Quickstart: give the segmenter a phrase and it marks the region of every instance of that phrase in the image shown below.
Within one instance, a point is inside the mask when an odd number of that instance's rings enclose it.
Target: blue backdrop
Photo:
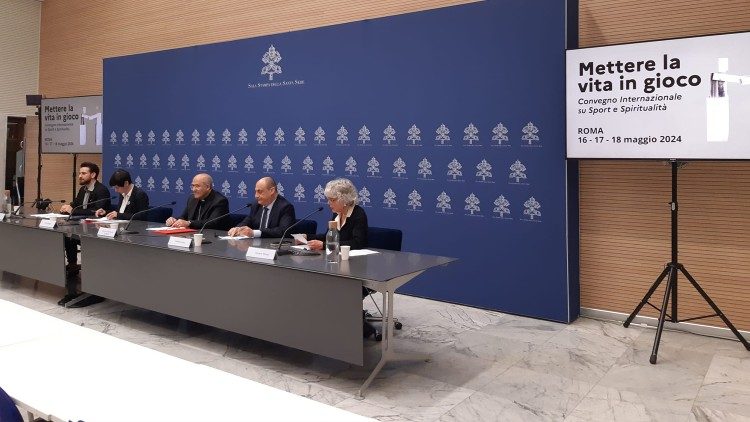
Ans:
[[[564,139],[564,93],[565,1],[492,1],[346,24],[222,43],[106,59],[104,63],[105,168],[128,168],[139,186],[147,190],[153,204],[177,199],[179,214],[186,201],[192,176],[201,171],[209,172],[234,209],[253,198],[254,181],[265,175],[274,176],[300,216],[325,203],[321,188],[333,177],[347,176],[356,184],[371,225],[403,229],[405,250],[461,258],[456,264],[428,272],[402,289],[405,293],[564,322],[577,313],[578,304],[571,301],[567,262]],[[327,209],[318,215],[319,226],[331,216]]]

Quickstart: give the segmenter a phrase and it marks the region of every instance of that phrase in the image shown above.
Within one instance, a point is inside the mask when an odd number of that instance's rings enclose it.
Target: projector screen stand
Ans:
[[[664,269],[652,285],[642,300],[622,325],[627,328],[643,307],[647,304],[660,312],[652,353],[650,357],[650,363],[655,364],[657,360],[657,355],[665,320],[669,318],[669,322],[676,323],[691,321],[718,316],[740,341],[746,349],[750,351],[750,345],[742,335],[690,274],[684,266],[678,262],[678,213],[677,190],[677,179],[678,169],[686,164],[673,159],[670,159],[672,188],[671,193],[671,261],[667,263]],[[713,310],[714,314],[678,320],[678,306],[677,297],[678,285],[677,280],[678,272],[682,274]],[[655,306],[648,301],[665,278],[668,279],[661,308]],[[667,316],[667,308],[671,300],[671,312]]]

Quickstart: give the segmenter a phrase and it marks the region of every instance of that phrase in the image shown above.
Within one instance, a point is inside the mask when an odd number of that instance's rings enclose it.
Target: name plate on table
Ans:
[[[173,247],[188,248],[191,246],[192,242],[192,238],[187,237],[171,236],[170,237],[168,242],[168,246]]]
[[[0,213],[0,221],[4,221],[6,216],[6,214],[4,213]]]
[[[276,257],[276,249],[271,249],[255,247],[249,247],[246,254],[246,258],[262,259],[269,260],[274,260]]]
[[[116,236],[117,230],[116,228],[102,227],[100,227],[97,233],[97,236],[100,237],[108,238],[112,239]]]
[[[38,226],[40,228],[49,229],[53,229],[57,226],[57,221],[53,219],[41,219]]]

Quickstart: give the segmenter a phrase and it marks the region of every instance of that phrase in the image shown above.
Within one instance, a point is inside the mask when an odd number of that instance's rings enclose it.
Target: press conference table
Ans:
[[[169,236],[154,234],[145,230],[157,224],[135,221],[129,227],[138,234],[120,234],[114,239],[97,237],[98,225],[89,223],[62,225],[52,230],[38,228],[36,218],[0,222],[0,269],[54,284],[64,285],[63,235],[81,239],[82,261],[81,282],[83,291],[125,303],[355,364],[363,365],[362,310],[362,286],[383,293],[384,322],[381,359],[360,389],[360,396],[386,363],[399,358],[410,359],[427,357],[398,355],[393,348],[393,307],[395,290],[429,268],[448,264],[455,259],[413,253],[379,250],[377,254],[354,257],[336,264],[327,263],[323,255],[315,256],[284,255],[272,260],[245,258],[248,247],[270,248],[275,239],[220,240],[214,236],[226,233],[206,230],[203,237],[212,242],[198,247],[184,248],[168,246]]]

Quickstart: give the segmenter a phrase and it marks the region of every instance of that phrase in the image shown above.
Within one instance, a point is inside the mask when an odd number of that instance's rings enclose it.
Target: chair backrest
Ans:
[[[247,215],[248,214],[233,213],[229,215],[229,220],[230,228],[234,227],[238,227],[242,221]]]
[[[317,222],[313,220],[299,220],[298,224],[291,231],[294,233],[302,233],[310,235],[316,234],[317,226]]]
[[[173,209],[169,207],[158,207],[135,217],[135,219],[145,221],[159,223],[163,223],[173,214]]]
[[[368,247],[398,251],[400,251],[402,246],[402,239],[403,235],[401,230],[397,229],[383,228],[369,226],[368,229],[367,239]]]
[[[0,387],[0,421],[5,422],[24,422],[19,411],[11,397]]]

